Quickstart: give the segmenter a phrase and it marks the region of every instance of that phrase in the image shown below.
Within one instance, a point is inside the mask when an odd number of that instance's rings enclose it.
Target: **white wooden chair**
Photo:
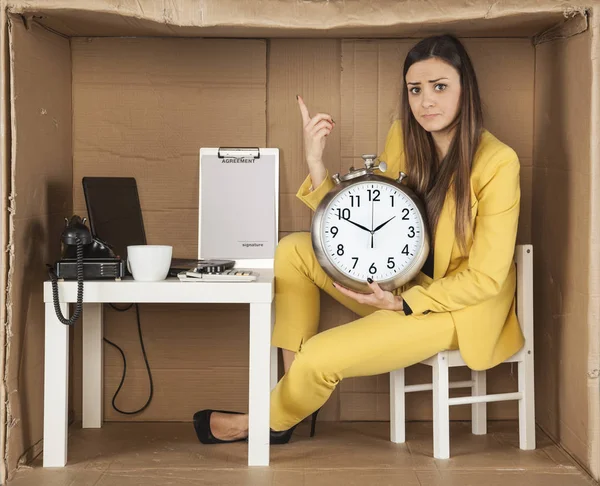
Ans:
[[[532,245],[516,245],[515,258],[517,273],[516,291],[517,303],[517,314],[525,339],[524,347],[505,362],[518,362],[518,392],[486,395],[486,371],[471,371],[472,381],[449,382],[449,367],[466,366],[458,350],[444,351],[422,362],[432,367],[433,384],[405,385],[404,368],[390,372],[390,409],[391,441],[395,443],[405,443],[405,393],[429,390],[433,390],[433,429],[434,457],[440,459],[450,458],[449,409],[452,405],[472,404],[472,433],[478,435],[487,434],[487,416],[486,403],[496,401],[519,400],[519,428],[520,448],[526,450],[535,449],[534,359],[533,336],[533,250]],[[472,388],[471,396],[449,398],[449,388]]]

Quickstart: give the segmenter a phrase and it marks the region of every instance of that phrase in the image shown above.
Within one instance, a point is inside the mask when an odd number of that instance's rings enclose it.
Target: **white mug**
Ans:
[[[132,245],[127,247],[127,267],[130,273],[132,273],[134,280],[147,282],[164,280],[167,276],[170,268],[172,257],[172,246],[162,245]]]

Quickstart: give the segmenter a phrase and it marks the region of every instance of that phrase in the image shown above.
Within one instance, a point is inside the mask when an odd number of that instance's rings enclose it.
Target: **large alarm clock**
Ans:
[[[424,265],[430,249],[430,240],[424,204],[414,192],[401,181],[407,176],[402,171],[397,179],[374,174],[376,169],[384,173],[387,169],[386,163],[382,161],[375,165],[376,155],[362,155],[365,167],[358,169],[350,168],[349,173],[343,176],[336,174],[332,177],[336,185],[325,196],[316,209],[311,226],[311,236],[314,252],[321,267],[334,281],[348,288],[361,292],[370,293],[366,278],[374,280],[382,289],[392,291],[415,277]]]

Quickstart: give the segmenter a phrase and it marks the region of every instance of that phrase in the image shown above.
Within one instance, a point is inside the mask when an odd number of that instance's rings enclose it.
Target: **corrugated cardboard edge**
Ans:
[[[590,294],[588,309],[588,426],[589,434],[588,457],[589,469],[595,480],[600,480],[600,344],[599,340],[600,332],[600,266],[600,222],[597,218],[600,214],[600,138],[593,135],[598,133],[600,122],[600,67],[598,63],[600,55],[600,20],[597,15],[591,18],[592,25],[591,58],[592,79],[591,94],[591,122],[590,153],[591,158],[590,169],[590,193],[591,197],[590,206],[590,234],[591,238],[589,259],[590,265],[590,270],[588,274]]]
[[[533,37],[533,44],[538,45],[542,43],[570,37],[586,31],[589,27],[589,17],[590,9],[581,7],[569,7],[564,10],[563,13],[565,21],[550,28],[543,32],[541,32]]]
[[[3,270],[2,277],[5,278],[4,285],[5,290],[3,311],[4,315],[2,322],[4,340],[3,373],[2,387],[3,397],[3,424],[5,445],[2,463],[6,474],[9,473],[7,459],[11,429],[14,425],[10,409],[9,399],[8,378],[6,371],[6,364],[11,351],[11,341],[12,333],[11,329],[12,313],[12,276],[14,272],[14,232],[15,196],[13,192],[15,185],[15,169],[14,165],[16,148],[14,143],[10,143],[10,153],[7,148],[6,169],[3,174],[6,182],[3,186],[4,193],[3,206],[6,205],[3,212],[3,218],[7,219],[6,236],[2,241],[7,240],[3,257]],[[7,15],[6,19],[7,33],[7,49],[10,55],[6,57],[5,79],[8,84],[9,95],[14,92],[14,80],[13,75],[14,51],[10,34],[11,22]],[[16,124],[13,116],[14,110],[14,101],[11,95],[8,104],[10,127],[8,133],[8,143],[15,139],[16,131]]]
[[[600,163],[600,139],[591,135],[589,148],[590,158],[589,166],[590,170],[590,216],[589,228],[590,244],[588,257],[590,269],[588,275],[589,297],[586,322],[588,331],[587,366],[587,407],[588,411],[587,458],[578,457],[565,448],[559,441],[558,446],[596,480],[600,480],[600,345],[598,337],[600,333],[600,279],[596,276],[600,274],[600,224],[597,220],[597,216],[600,212],[600,171],[598,167]],[[592,14],[592,10],[587,8],[567,8],[564,12],[565,21],[535,36],[532,40],[535,45],[570,38],[591,29],[591,50],[590,125],[590,134],[597,133],[600,122],[600,98],[597,93],[600,88],[600,70],[597,62],[600,51],[600,20]]]
[[[0,0],[0,50],[2,54],[0,58],[4,61],[0,67],[0,187],[1,192],[0,239],[3,250],[7,248],[7,221],[6,212],[8,188],[9,160],[10,133],[9,126],[10,114],[8,101],[10,97],[9,84],[8,27],[5,0]],[[0,463],[0,483],[5,485],[8,469],[5,459],[7,450],[6,429],[6,408],[7,400],[5,375],[6,363],[6,333],[7,329],[5,292],[7,279],[6,271],[7,267],[7,255],[6,251],[0,251],[0,258],[0,363],[0,374],[2,378],[0,388],[0,449],[2,456]]]
[[[74,8],[74,0],[49,0],[45,1],[11,0],[8,5],[12,12],[26,14],[50,13],[61,11],[78,12],[93,12],[118,15],[125,19],[156,22],[160,24],[189,27],[212,27],[239,26],[256,28],[314,29],[324,31],[341,27],[386,26],[427,23],[432,24],[450,22],[454,20],[488,19],[544,12],[564,12],[565,6],[554,0],[519,1],[515,0],[478,2],[467,2],[461,5],[451,5],[446,0],[427,2],[427,8],[423,8],[423,0],[410,0],[399,2],[392,0],[366,1],[318,0],[265,0],[256,2],[233,0],[198,1],[194,0],[172,0],[168,1],[140,0],[116,3],[110,0],[87,0]],[[262,4],[264,8],[257,8],[257,3]],[[314,15],[318,9],[319,15]]]

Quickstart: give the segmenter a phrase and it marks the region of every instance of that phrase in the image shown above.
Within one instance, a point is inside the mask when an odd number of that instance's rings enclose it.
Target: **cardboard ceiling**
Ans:
[[[223,0],[216,2],[199,2],[188,0],[155,1],[143,0],[114,2],[109,0],[91,0],[75,2],[71,0],[25,1],[15,0],[9,3],[11,11],[21,14],[67,36],[170,36],[293,37],[420,37],[444,31],[456,32],[468,37],[519,37],[535,35],[552,28],[566,18],[584,12],[584,7],[567,6],[552,0],[542,0],[526,2],[516,0],[464,2],[441,0],[437,2],[380,0],[291,1],[287,0]]]

